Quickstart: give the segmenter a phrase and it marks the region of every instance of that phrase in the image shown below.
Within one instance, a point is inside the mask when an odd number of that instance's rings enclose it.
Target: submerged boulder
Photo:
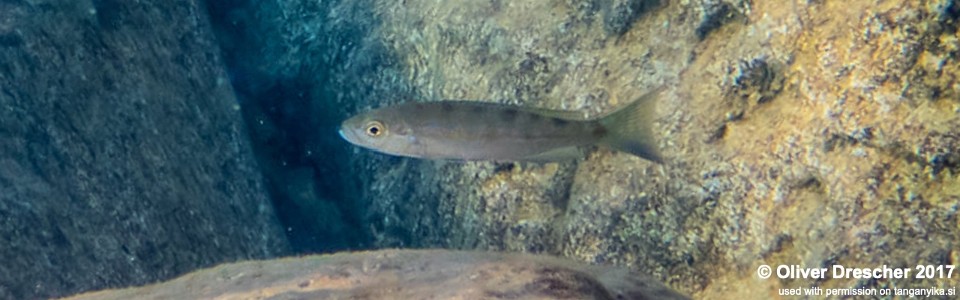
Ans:
[[[288,246],[276,221],[249,145],[246,132],[203,7],[198,1],[0,1],[0,258],[0,299],[33,299],[62,296],[86,290],[148,283],[226,261],[269,257],[285,252]]]
[[[197,271],[167,282],[144,287],[96,292],[68,298],[73,300],[92,299],[106,300],[113,299],[688,299],[648,276],[616,267],[593,266],[555,257],[530,255],[440,250],[382,250],[234,263]]]

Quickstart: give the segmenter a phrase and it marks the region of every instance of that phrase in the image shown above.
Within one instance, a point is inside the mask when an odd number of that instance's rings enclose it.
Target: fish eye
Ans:
[[[381,122],[377,121],[372,121],[366,124],[365,132],[368,136],[375,137],[380,136],[385,130],[384,126]]]

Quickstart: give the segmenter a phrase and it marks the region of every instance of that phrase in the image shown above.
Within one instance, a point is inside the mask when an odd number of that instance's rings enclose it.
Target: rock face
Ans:
[[[269,257],[285,252],[288,247],[276,222],[247,140],[247,136],[203,7],[195,1],[0,1],[0,258],[0,299],[36,299],[70,294],[86,290],[146,283],[175,276],[199,267],[232,260]]]
[[[911,267],[915,264],[959,264],[960,194],[960,101],[958,21],[960,4],[953,0],[913,1],[578,1],[389,1],[283,1],[257,16],[274,24],[270,50],[260,59],[280,66],[262,72],[299,78],[306,95],[327,97],[313,114],[346,118],[350,113],[396,102],[467,99],[576,110],[595,115],[611,110],[658,86],[669,87],[657,110],[661,149],[668,161],[661,166],[624,154],[600,150],[579,161],[546,165],[481,162],[455,163],[394,158],[359,150],[331,166],[356,172],[339,178],[351,200],[368,209],[350,212],[370,245],[436,247],[551,253],[591,262],[614,263],[648,271],[677,289],[705,299],[737,299],[777,293],[778,287],[803,285],[829,287],[947,287],[949,280],[779,279],[760,280],[753,274],[759,265],[844,266],[866,268],[882,266]],[[329,132],[322,145],[336,145],[336,136]]]
[[[591,266],[573,261],[544,256],[437,250],[382,250],[373,252],[343,253],[228,264],[194,272],[164,283],[143,287],[83,294],[68,299],[78,300],[85,299],[371,299],[636,299],[688,299],[645,275],[614,267]]]
[[[352,162],[353,149],[339,139],[336,128],[345,115],[360,103],[358,99],[389,99],[388,95],[406,94],[401,75],[389,65],[391,60],[381,45],[364,41],[376,23],[369,0],[352,1],[207,1],[208,5],[232,80],[252,132],[253,143],[278,212],[294,251],[323,252],[376,246],[372,241],[367,220],[370,200],[366,187],[358,183],[356,171],[366,168],[366,164]]]

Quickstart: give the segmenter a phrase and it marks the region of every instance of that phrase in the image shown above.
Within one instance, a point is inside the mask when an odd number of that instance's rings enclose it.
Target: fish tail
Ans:
[[[599,119],[599,123],[606,129],[606,133],[599,143],[605,146],[641,157],[659,163],[663,162],[658,149],[658,145],[654,137],[652,127],[655,116],[657,98],[665,88],[662,87],[643,95],[632,103]]]

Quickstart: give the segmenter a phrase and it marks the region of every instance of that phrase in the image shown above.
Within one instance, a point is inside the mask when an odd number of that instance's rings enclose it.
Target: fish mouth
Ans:
[[[337,130],[339,131],[338,132],[339,136],[346,141],[351,142],[349,143],[354,143],[353,139],[351,139],[350,135],[341,128]]]
[[[357,145],[356,144],[358,143],[358,139],[354,132],[350,131],[351,130],[346,130],[342,127],[338,129],[338,133],[341,138],[349,143]]]

